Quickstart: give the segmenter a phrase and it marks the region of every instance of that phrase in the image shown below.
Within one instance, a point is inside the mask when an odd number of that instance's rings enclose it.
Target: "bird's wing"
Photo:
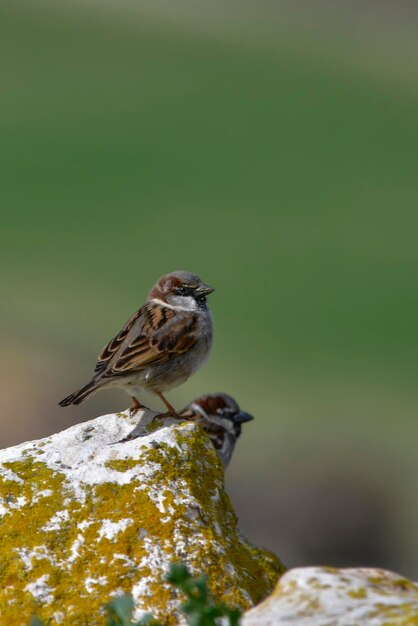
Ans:
[[[164,362],[191,349],[196,343],[198,339],[196,328],[196,314],[188,311],[179,311],[153,303],[146,303],[127,323],[119,334],[109,342],[100,355],[96,368],[97,372],[105,377],[110,377],[124,374],[141,369],[145,366]]]
[[[136,320],[140,317],[142,309],[140,309],[132,315],[118,334],[110,340],[108,344],[103,349],[99,355],[95,368],[96,373],[102,372],[107,366],[110,360],[115,356]]]

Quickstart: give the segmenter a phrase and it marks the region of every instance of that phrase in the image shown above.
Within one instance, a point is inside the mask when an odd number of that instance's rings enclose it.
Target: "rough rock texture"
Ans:
[[[260,605],[247,612],[242,621],[242,626],[396,626],[418,626],[418,585],[394,573],[379,569],[338,569],[327,567],[308,567],[291,570],[282,576],[273,594]]]
[[[275,557],[248,544],[237,532],[237,519],[224,489],[222,466],[210,441],[197,425],[170,420],[151,422],[154,413],[148,411],[140,416],[144,435],[125,442],[116,443],[128,435],[138,421],[139,414],[132,419],[124,413],[99,417],[42,440],[29,442],[0,452],[0,622],[9,626],[27,625],[34,613],[51,624],[94,625],[104,623],[103,605],[117,593],[132,592],[137,607],[135,617],[149,611],[169,625],[177,622],[175,609],[179,601],[171,587],[164,582],[164,576],[171,562],[183,561],[195,572],[207,572],[213,597],[244,609],[249,608],[270,594],[283,568]]]

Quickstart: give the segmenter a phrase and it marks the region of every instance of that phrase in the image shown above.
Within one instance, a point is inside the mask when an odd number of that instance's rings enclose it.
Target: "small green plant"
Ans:
[[[180,607],[181,611],[187,615],[187,621],[189,626],[217,626],[219,623],[216,618],[227,618],[221,621],[224,626],[238,626],[240,615],[240,611],[234,608],[232,609],[221,603],[213,603],[210,598],[207,583],[207,578],[204,574],[198,577],[192,577],[185,565],[181,564],[173,564],[167,576],[168,581],[183,592],[187,599]]]
[[[106,626],[148,626],[152,622],[152,626],[159,626],[157,622],[153,618],[151,614],[146,614],[138,621],[132,623],[132,615],[134,607],[134,602],[131,594],[125,594],[118,597],[106,605],[107,613],[107,617]]]
[[[181,604],[179,608],[186,616],[188,626],[238,626],[241,613],[238,609],[228,607],[222,603],[215,603],[211,600],[207,584],[207,577],[203,575],[194,578],[184,564],[172,564],[167,577],[167,581],[180,590],[186,596],[186,601]],[[146,614],[138,621],[134,622],[132,616],[134,608],[134,602],[131,594],[125,594],[117,597],[106,605],[107,617],[105,626],[162,626],[150,614]],[[29,626],[44,626],[39,618],[33,617]]]

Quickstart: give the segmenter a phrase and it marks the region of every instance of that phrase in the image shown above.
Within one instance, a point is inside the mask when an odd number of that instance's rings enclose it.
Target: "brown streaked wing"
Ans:
[[[99,355],[95,368],[95,372],[98,373],[104,370],[111,359],[120,347],[122,343],[128,335],[129,331],[136,320],[141,315],[142,307],[132,315],[118,334],[110,340]]]
[[[181,314],[172,309],[148,302],[141,310],[141,317],[139,327],[139,334],[134,334],[132,329],[128,333],[125,340],[109,363],[105,373],[105,377],[117,375],[140,369],[146,365],[162,363],[170,359],[177,354],[184,353],[193,347],[197,341],[197,337],[194,331],[196,324],[196,317],[194,313],[181,311]]]

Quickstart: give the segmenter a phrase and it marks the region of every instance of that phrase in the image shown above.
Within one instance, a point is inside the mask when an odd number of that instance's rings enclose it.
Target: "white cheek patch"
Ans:
[[[171,296],[172,304],[169,304],[155,297],[149,301],[164,307],[169,308],[175,310],[194,311],[198,309],[198,305],[196,301],[193,297],[189,296]]]
[[[231,419],[227,418],[221,418],[220,422],[219,422],[222,427],[231,435],[235,436],[235,428],[233,423]]]

